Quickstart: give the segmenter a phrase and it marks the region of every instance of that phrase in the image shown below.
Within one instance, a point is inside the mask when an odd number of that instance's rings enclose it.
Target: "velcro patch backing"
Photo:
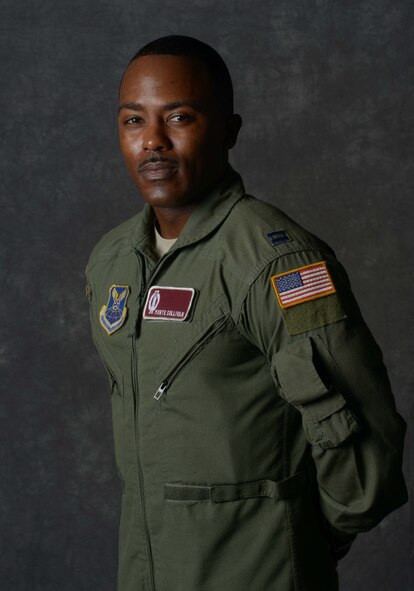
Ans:
[[[337,294],[336,293],[324,298],[316,299],[312,301],[305,302],[300,305],[287,308],[282,310],[284,320],[286,328],[290,335],[294,335],[325,326],[347,318]]]

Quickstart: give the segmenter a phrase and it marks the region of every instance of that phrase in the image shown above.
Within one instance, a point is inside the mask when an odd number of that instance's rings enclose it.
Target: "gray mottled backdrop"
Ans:
[[[113,459],[109,398],[106,379],[90,339],[83,272],[91,247],[105,231],[136,212],[142,203],[126,174],[117,147],[115,110],[117,85],[125,64],[139,46],[155,37],[173,33],[190,34],[213,44],[227,60],[234,77],[237,107],[245,123],[231,162],[243,174],[247,190],[278,205],[308,228],[332,244],[348,270],[365,317],[383,349],[399,408],[407,420],[413,417],[413,239],[413,48],[414,26],[411,0],[264,0],[257,2],[242,0],[1,0],[1,193],[1,312],[0,511],[0,587],[2,591],[111,591],[115,590],[119,489]],[[410,588],[409,511],[407,506],[390,516],[372,532],[361,535],[340,569],[343,591],[406,591]],[[406,453],[407,475],[413,446],[412,438]]]

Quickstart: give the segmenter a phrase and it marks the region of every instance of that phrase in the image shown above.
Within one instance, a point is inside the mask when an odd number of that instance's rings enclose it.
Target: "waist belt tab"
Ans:
[[[306,476],[305,472],[300,472],[284,480],[278,482],[267,479],[244,483],[234,484],[225,484],[209,486],[188,485],[177,483],[168,483],[164,485],[164,498],[169,501],[194,502],[206,501],[217,503],[232,501],[251,498],[265,497],[277,500],[287,499],[295,496],[306,485]]]

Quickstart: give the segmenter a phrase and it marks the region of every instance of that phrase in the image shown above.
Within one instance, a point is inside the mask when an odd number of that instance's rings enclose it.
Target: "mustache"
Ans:
[[[139,166],[137,170],[140,172],[145,170],[155,164],[162,163],[166,163],[172,166],[178,166],[178,162],[176,159],[168,157],[162,156],[150,156],[150,157],[144,160]]]

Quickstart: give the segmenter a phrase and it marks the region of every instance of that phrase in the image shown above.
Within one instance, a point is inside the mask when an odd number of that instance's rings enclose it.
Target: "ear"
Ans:
[[[234,147],[237,141],[238,135],[242,124],[242,120],[241,116],[237,114],[232,114],[228,119],[226,123],[226,148],[229,150]]]

